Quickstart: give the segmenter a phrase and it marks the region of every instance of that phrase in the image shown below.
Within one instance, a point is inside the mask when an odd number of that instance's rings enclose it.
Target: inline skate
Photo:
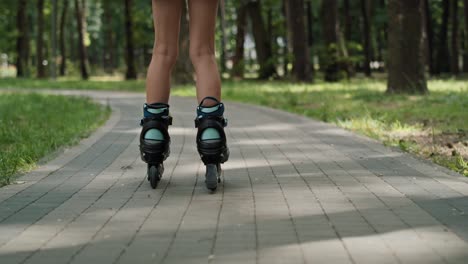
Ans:
[[[168,128],[172,123],[172,118],[169,114],[169,105],[164,103],[154,103],[152,104],[144,104],[143,110],[144,114],[144,118],[141,120],[140,124],[142,128],[140,136],[140,148],[141,158],[147,165],[147,178],[150,183],[152,188],[155,189],[160,181],[164,171],[164,167],[163,162],[170,156],[170,137],[168,133]]]
[[[197,149],[202,161],[206,167],[205,179],[206,187],[212,191],[215,191],[221,181],[221,164],[225,162],[229,159],[229,150],[227,146],[226,135],[223,128],[227,126],[227,119],[224,118],[224,104],[215,98],[213,97],[207,97],[202,100],[197,108],[197,116],[195,120],[195,127],[198,128],[197,137]],[[217,104],[210,106],[204,106],[205,101],[211,100]]]

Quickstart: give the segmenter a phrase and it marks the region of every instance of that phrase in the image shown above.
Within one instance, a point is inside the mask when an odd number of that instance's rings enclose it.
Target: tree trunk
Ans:
[[[272,43],[271,45],[273,46],[273,42],[275,38],[274,34],[273,33],[273,27],[274,29],[273,22],[273,11],[270,5],[269,7],[268,5],[267,10],[267,25],[266,23],[267,29],[267,34],[269,37],[270,42]]]
[[[463,66],[463,71],[468,73],[468,0],[464,0],[464,19],[465,23],[464,40],[464,47]]]
[[[81,75],[82,79],[87,80],[89,77],[87,67],[87,54],[86,47],[84,43],[84,4],[81,8],[80,5],[79,0],[75,0],[75,7],[76,21],[78,33],[78,46],[80,65]],[[85,3],[84,0],[83,0],[83,4]]]
[[[107,73],[112,74],[114,69],[114,49],[115,51],[114,42],[114,34],[112,26],[113,26],[113,14],[111,0],[103,0],[103,20],[105,21],[103,25],[104,43],[104,49],[103,53],[104,57],[104,69]]]
[[[414,93],[423,94],[428,92],[425,76],[424,53],[424,40],[423,35],[424,11],[423,0],[389,0],[388,9],[389,24],[388,55],[388,80],[387,93]]]
[[[364,65],[363,69],[366,76],[369,77],[371,76],[371,69],[370,65],[371,61],[371,32],[369,15],[369,11],[367,8],[368,4],[368,0],[361,0],[361,12],[363,19],[363,34],[364,58]]]
[[[340,78],[339,74],[338,59],[338,45],[339,47],[338,38],[339,31],[338,14],[338,4],[337,0],[328,0],[322,2],[322,8],[321,12],[322,18],[322,27],[323,38],[325,46],[325,58],[322,59],[321,63],[321,67],[323,70],[325,75],[324,77],[325,81],[331,82],[338,81]]]
[[[309,47],[312,47],[314,43],[313,28],[313,24],[314,16],[311,1],[309,0],[307,1],[306,2],[306,8],[307,26],[306,25],[307,33],[307,42]]]
[[[382,62],[386,59],[384,59],[384,54],[386,47],[386,38],[387,40],[386,32],[387,24],[385,21],[382,26],[376,30],[377,51],[377,55],[376,60],[380,62]],[[386,5],[386,1],[384,0],[380,0],[379,3],[379,8],[382,10],[386,10],[387,6]],[[380,67],[380,71],[384,71],[384,67]]]
[[[383,37],[383,42],[384,42],[386,46],[384,47],[387,47],[388,33],[388,19],[381,25],[383,26],[379,29],[378,30]],[[387,9],[387,0],[381,0],[380,3],[380,7],[385,10]]]
[[[66,46],[67,54],[68,57],[71,62],[75,63],[78,59],[78,52],[79,48],[77,47],[78,39],[76,38],[76,34],[67,34],[67,40],[68,46]],[[78,27],[76,17],[76,13],[77,12],[73,13],[73,10],[70,10],[71,14],[70,12],[71,19],[69,19],[66,23],[66,27],[71,28],[76,28]],[[75,4],[70,2],[71,6]],[[75,17],[74,18],[74,19],[71,18]]]
[[[429,67],[429,72],[432,76],[435,72],[434,61],[433,62],[434,50],[434,34],[432,18],[432,14],[431,12],[429,0],[425,0],[424,2],[425,16],[425,27],[427,46],[427,63]]]
[[[258,62],[260,66],[259,79],[267,79],[277,74],[276,73],[275,66],[272,60],[272,56],[273,57],[271,44],[269,36],[267,36],[267,32],[262,17],[260,0],[255,1],[250,1],[247,5],[247,9],[250,15],[252,23],[252,29],[255,42],[255,47],[257,55]]]
[[[385,42],[385,37],[383,33],[384,32],[378,31],[376,33],[377,54],[375,59],[380,62],[381,62],[384,60],[384,56]]]
[[[312,48],[314,44],[314,38],[313,25],[314,17],[311,0],[308,0],[306,4],[307,10],[306,9],[307,15],[307,36],[309,52],[312,55]],[[312,56],[309,56],[310,63],[310,67],[312,76],[313,79],[315,74],[314,63],[312,57]]]
[[[29,46],[28,39],[28,24],[26,11],[27,5],[27,0],[19,0],[18,3],[16,19],[16,24],[18,35],[16,44],[17,60],[16,64],[17,70],[17,77],[26,77],[26,70],[28,66],[27,64],[27,60],[26,53],[28,44]]]
[[[27,28],[24,43],[24,72],[26,77],[30,77],[31,75],[30,71],[33,64],[33,60],[31,54],[31,36],[33,31],[32,28],[32,24],[34,23],[33,12],[29,11],[26,11],[26,20],[25,24]]]
[[[64,0],[61,14],[60,21],[60,31],[59,38],[60,58],[61,56],[59,74],[61,76],[65,76],[66,72],[66,54],[65,33],[65,26],[67,18],[69,0]]]
[[[38,25],[36,48],[36,54],[37,78],[45,78],[46,76],[45,68],[43,64],[44,58],[44,53],[43,55],[44,49],[44,41],[43,37],[44,29],[44,0],[38,0],[37,5],[37,10],[38,14],[37,19],[37,27]]]
[[[451,73],[455,75],[459,75],[459,39],[458,12],[458,0],[451,0],[451,25],[452,23],[451,32],[451,59],[450,63]]]
[[[283,55],[283,77],[287,77],[289,74],[289,68],[288,70],[289,62],[289,54],[290,49],[289,44],[290,46],[288,39],[292,38],[290,36],[289,24],[288,22],[286,8],[287,10],[287,0],[283,0],[282,5],[282,9],[281,9],[284,20],[284,28],[286,29],[283,37],[284,43],[282,55]]]
[[[175,82],[182,84],[192,83],[194,79],[193,76],[193,67],[189,58],[189,18],[187,6],[185,0],[174,0],[177,1],[183,1],[181,14],[179,48],[179,54],[176,65],[175,65],[173,78]]]
[[[233,62],[232,75],[235,78],[243,78],[244,68],[244,46],[245,38],[246,16],[246,6],[241,3],[237,10],[236,27],[237,30],[236,35],[236,39],[235,50],[233,58]]]
[[[133,27],[132,4],[132,0],[124,0],[125,8],[125,23],[126,45],[126,54],[125,59],[126,57],[127,70],[125,76],[127,80],[132,79],[136,79],[137,75],[135,67],[134,48],[133,31]]]
[[[57,19],[58,5],[57,0],[52,0],[51,24],[51,28],[50,31],[51,35],[50,42],[51,46],[50,51],[51,52],[50,57],[50,72],[51,72],[50,76],[52,79],[56,79],[57,75]]]
[[[344,24],[345,22],[344,29],[344,35],[347,42],[348,42],[351,40],[352,34],[352,18],[350,14],[351,7],[350,4],[350,0],[344,0]]]
[[[311,70],[309,50],[307,40],[305,24],[304,19],[305,15],[304,6],[304,0],[290,0],[286,3],[288,3],[287,10],[288,22],[292,31],[292,39],[289,41],[292,43],[294,60],[293,63],[293,73],[295,78],[300,81],[310,82],[313,78]]]
[[[219,0],[219,12],[220,18],[221,38],[221,44],[220,65],[220,69],[221,73],[227,72],[226,71],[226,42],[227,44],[225,30],[226,26],[225,19],[225,0]]]
[[[449,55],[447,38],[448,34],[448,30],[449,10],[450,9],[449,0],[443,0],[443,5],[442,24],[439,32],[438,41],[438,45],[437,49],[435,73],[438,74],[449,71],[449,63],[450,59]]]

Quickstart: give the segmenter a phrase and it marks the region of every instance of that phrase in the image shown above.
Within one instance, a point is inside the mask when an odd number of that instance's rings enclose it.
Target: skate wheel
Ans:
[[[218,183],[221,183],[221,174],[222,172],[220,163],[217,164],[218,179]]]
[[[154,189],[156,188],[160,180],[162,175],[163,169],[162,165],[149,165],[148,168],[148,179],[150,182],[151,187]]]
[[[205,180],[206,186],[209,190],[214,191],[217,189],[218,183],[220,179],[219,176],[219,170],[217,164],[208,164],[206,165],[206,169]]]

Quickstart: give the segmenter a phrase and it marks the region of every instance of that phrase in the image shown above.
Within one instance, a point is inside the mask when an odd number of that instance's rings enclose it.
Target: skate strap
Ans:
[[[140,126],[144,126],[142,125],[150,121],[158,121],[163,123],[167,125],[168,126],[172,125],[172,116],[168,115],[170,116],[158,116],[144,117],[140,122]]]
[[[208,116],[200,119],[195,119],[195,125],[198,129],[197,136],[197,142],[203,141],[202,140],[202,135],[206,129],[214,129],[218,131],[219,133],[220,138],[216,140],[222,140],[220,141],[226,143],[226,135],[224,130],[223,127],[227,126],[227,119],[221,116]]]
[[[213,124],[213,121],[216,121],[215,122],[223,127],[226,127],[228,124],[228,120],[222,116],[205,116],[201,117],[197,117],[195,120],[195,126],[196,128],[206,126],[205,128],[212,127],[209,125],[206,124]],[[205,120],[209,122],[204,122]]]

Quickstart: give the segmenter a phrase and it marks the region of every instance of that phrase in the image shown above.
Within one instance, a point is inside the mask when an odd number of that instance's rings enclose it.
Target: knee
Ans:
[[[153,58],[156,58],[157,60],[162,62],[165,66],[172,67],[174,66],[177,60],[178,54],[178,48],[177,46],[173,47],[168,46],[170,45],[162,44],[156,44],[153,50]]]
[[[211,47],[197,46],[192,46],[194,45],[190,46],[189,55],[191,60],[193,64],[196,64],[201,60],[205,58],[214,58],[215,52],[214,54],[214,49],[209,48]]]

